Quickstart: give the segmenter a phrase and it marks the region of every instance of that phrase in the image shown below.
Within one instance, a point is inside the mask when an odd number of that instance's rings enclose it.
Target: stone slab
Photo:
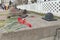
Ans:
[[[2,33],[0,31],[1,35],[1,40],[39,40],[47,37],[54,36],[56,32],[56,29],[59,28],[60,28],[60,19],[59,19],[56,21],[47,21],[43,20],[41,16],[39,15],[33,14],[29,14],[32,16],[36,16],[33,18],[29,17],[25,18],[32,24],[32,28],[26,27],[23,31],[22,29],[18,31],[10,32],[8,32]]]

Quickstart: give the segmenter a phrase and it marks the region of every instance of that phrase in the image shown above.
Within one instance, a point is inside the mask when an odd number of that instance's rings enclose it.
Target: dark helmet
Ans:
[[[49,12],[49,13],[46,14],[45,17],[46,20],[53,20],[54,17],[53,14]]]

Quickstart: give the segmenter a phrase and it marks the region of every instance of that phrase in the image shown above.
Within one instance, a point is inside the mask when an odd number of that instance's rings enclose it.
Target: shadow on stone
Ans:
[[[57,21],[57,19],[49,20],[50,19],[41,18],[47,21]]]

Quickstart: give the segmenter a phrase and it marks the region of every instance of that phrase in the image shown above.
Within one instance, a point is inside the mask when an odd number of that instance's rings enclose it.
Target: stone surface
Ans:
[[[42,39],[43,40],[43,39],[48,37],[53,36],[55,35],[57,27],[58,28],[60,28],[60,19],[59,19],[56,21],[47,21],[43,20],[41,16],[36,14],[29,14],[29,17],[26,18],[28,22],[29,21],[32,25],[32,28],[26,27],[26,29],[25,27],[23,31],[21,28],[21,30],[13,32],[6,32],[1,34],[2,36],[1,35],[1,40],[38,40]],[[32,18],[31,16],[36,16]],[[0,33],[1,33],[1,32],[0,31]]]

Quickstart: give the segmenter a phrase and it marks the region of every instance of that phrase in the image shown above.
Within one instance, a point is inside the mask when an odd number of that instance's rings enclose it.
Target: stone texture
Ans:
[[[28,17],[28,20],[32,23],[33,27],[31,29],[29,28],[24,29],[26,30],[22,30],[15,32],[3,33],[1,35],[1,39],[0,40],[38,40],[42,39],[53,36],[55,35],[57,27],[58,28],[60,28],[60,19],[59,19],[56,21],[51,21],[49,22],[42,19],[41,20],[42,17],[38,15],[34,14],[30,14],[35,16],[35,18],[32,18],[32,19]],[[30,21],[30,19],[31,19],[31,20]]]

